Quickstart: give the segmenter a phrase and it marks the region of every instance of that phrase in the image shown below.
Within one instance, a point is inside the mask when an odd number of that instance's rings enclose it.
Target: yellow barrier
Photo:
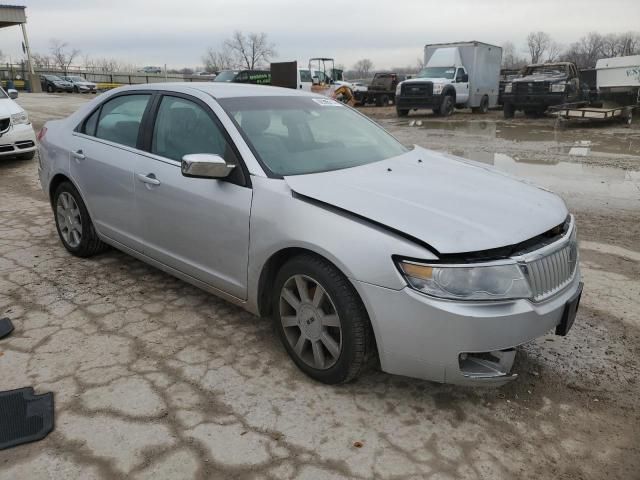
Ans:
[[[121,86],[123,86],[123,84],[117,83],[103,83],[101,82],[96,84],[98,90],[107,90],[120,87]]]
[[[25,88],[25,84],[24,80],[14,80],[13,82],[16,89],[23,89]],[[6,88],[8,82],[3,80],[2,83],[3,88]]]

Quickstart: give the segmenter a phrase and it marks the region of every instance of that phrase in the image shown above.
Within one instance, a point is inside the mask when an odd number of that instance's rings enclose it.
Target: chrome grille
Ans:
[[[523,266],[526,272],[533,294],[533,301],[541,301],[551,296],[565,288],[574,278],[577,270],[578,260],[578,254],[575,227],[568,241],[558,248],[526,261]]]

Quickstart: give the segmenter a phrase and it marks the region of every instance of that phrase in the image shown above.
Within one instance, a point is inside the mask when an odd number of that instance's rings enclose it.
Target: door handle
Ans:
[[[84,154],[82,149],[79,149],[79,150],[71,152],[72,157],[76,159],[77,160],[83,160],[87,157]]]
[[[151,173],[147,175],[141,174],[137,174],[137,178],[143,183],[156,186],[161,184],[161,183],[156,177],[155,179],[155,174]]]

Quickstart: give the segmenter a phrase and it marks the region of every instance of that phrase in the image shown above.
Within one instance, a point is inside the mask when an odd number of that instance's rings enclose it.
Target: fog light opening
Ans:
[[[459,367],[462,373],[465,377],[476,378],[494,378],[508,376],[512,367],[516,352],[514,348],[504,350],[488,352],[464,352],[459,354]]]

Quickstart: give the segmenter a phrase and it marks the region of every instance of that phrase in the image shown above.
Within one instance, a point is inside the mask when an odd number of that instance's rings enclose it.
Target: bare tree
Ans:
[[[544,55],[548,50],[552,41],[550,37],[546,32],[539,31],[537,32],[531,32],[527,37],[527,45],[532,65],[542,61]]]
[[[416,67],[418,72],[420,71],[426,66],[423,57],[417,57],[416,62]]]
[[[558,61],[562,53],[562,48],[560,44],[552,40],[549,43],[546,53],[546,62],[554,62]]]
[[[52,39],[50,42],[50,49],[53,60],[55,66],[66,72],[76,57],[80,54],[80,50],[76,49],[69,49],[68,43],[57,39]]]
[[[226,46],[223,46],[220,50],[216,50],[210,47],[202,58],[204,64],[204,68],[207,72],[212,73],[218,72],[222,70],[230,69],[235,66],[232,54]]]
[[[527,64],[527,59],[523,57],[518,55],[517,50],[515,46],[512,42],[508,41],[502,44],[502,67],[508,69],[519,69]]]
[[[269,63],[272,57],[276,56],[275,45],[269,42],[267,34],[263,32],[259,33],[250,33],[246,36],[240,31],[236,31],[231,38],[223,43],[235,59],[245,68],[252,70],[259,66]]]
[[[357,71],[360,78],[367,78],[373,68],[373,63],[370,59],[366,58],[358,61],[353,65],[353,70]]]
[[[32,60],[34,67],[43,68],[50,68],[54,67],[54,63],[52,58],[50,56],[37,53],[32,53]]]

